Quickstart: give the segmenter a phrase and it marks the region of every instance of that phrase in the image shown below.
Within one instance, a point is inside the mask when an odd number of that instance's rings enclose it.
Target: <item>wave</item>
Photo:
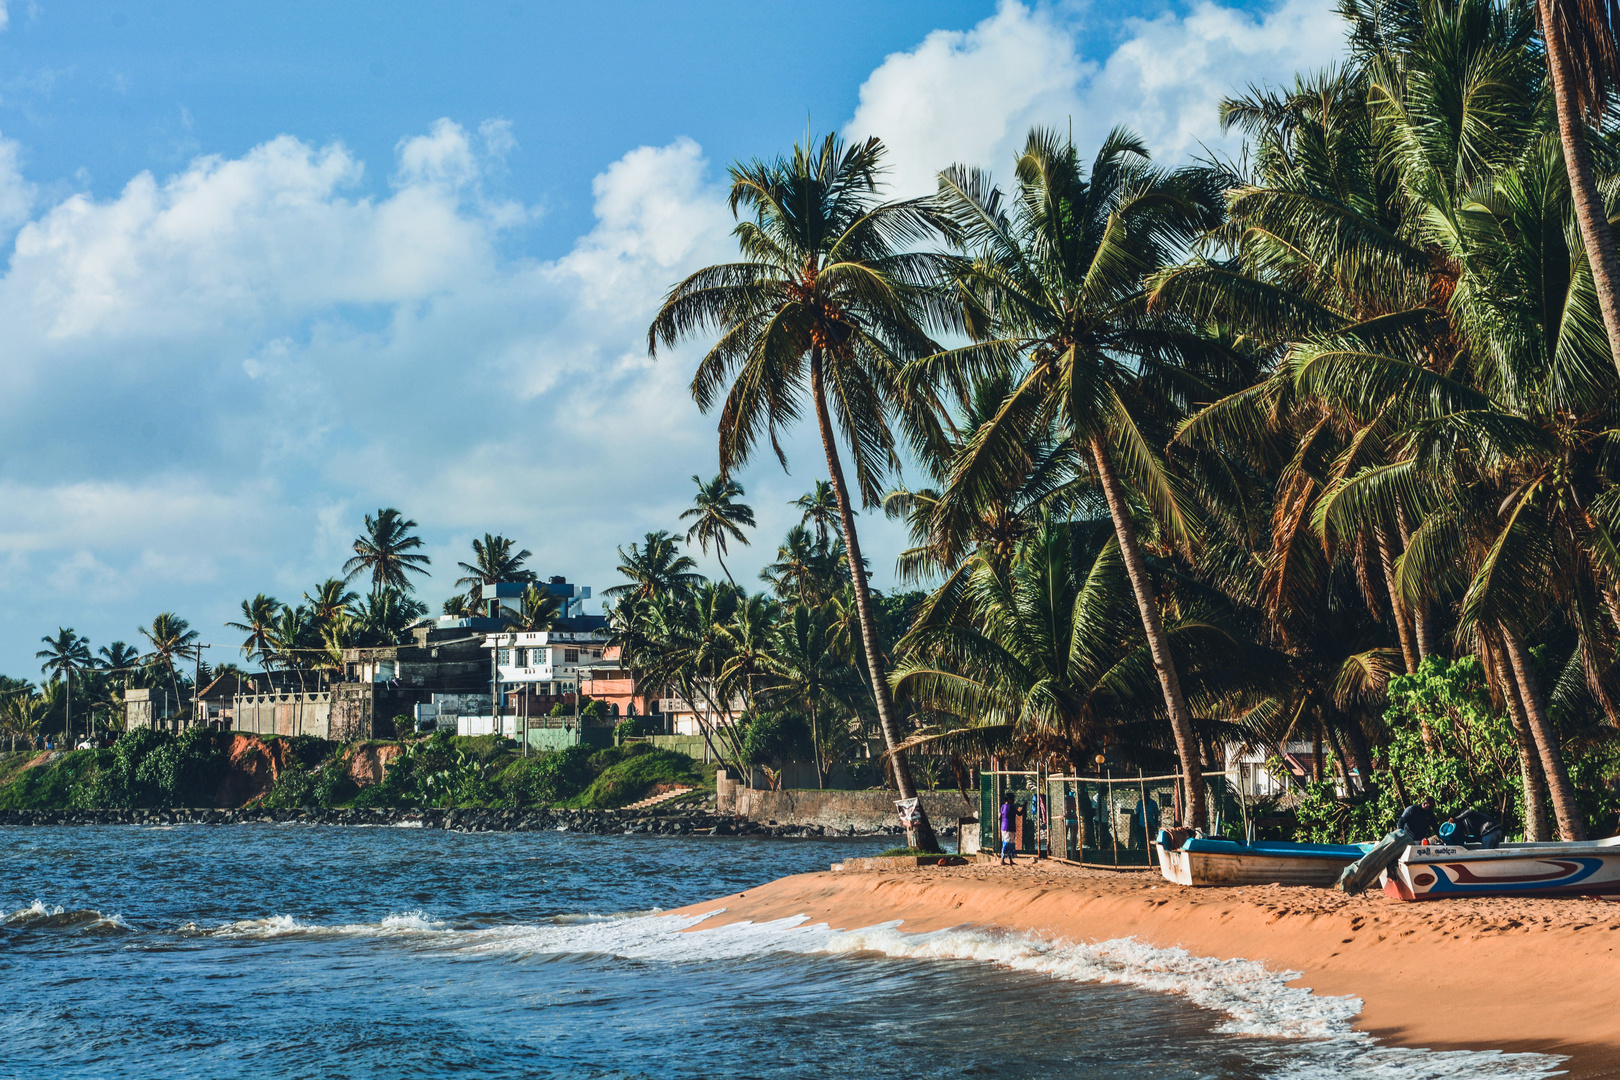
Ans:
[[[0,927],[9,930],[74,930],[95,933],[128,931],[129,927],[119,914],[106,915],[94,909],[65,909],[61,906],[47,907],[42,901],[36,900],[28,907],[0,916]]]
[[[1257,961],[1200,957],[1178,948],[1160,948],[1129,938],[1083,944],[1025,933],[970,929],[902,934],[899,922],[840,932],[800,916],[771,921],[702,926],[708,916],[669,915],[660,912],[562,915],[537,923],[473,927],[415,911],[390,915],[375,923],[326,925],[303,922],[286,915],[229,923],[209,929],[187,926],[189,932],[224,938],[351,937],[396,938],[436,950],[542,960],[589,955],[673,964],[756,959],[768,954],[874,955],[902,959],[985,963],[1072,982],[1121,984],[1180,997],[1223,1016],[1215,1031],[1298,1043],[1298,1052],[1273,1075],[1281,1080],[1335,1080],[1352,1076],[1394,1080],[1532,1080],[1557,1074],[1563,1059],[1552,1055],[1473,1051],[1436,1051],[1383,1047],[1352,1025],[1363,1004],[1354,996],[1317,995],[1307,988],[1287,985],[1300,973],[1270,969]]]

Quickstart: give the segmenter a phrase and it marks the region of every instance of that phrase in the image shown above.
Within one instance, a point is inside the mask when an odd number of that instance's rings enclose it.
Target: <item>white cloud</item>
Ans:
[[[1326,0],[1284,0],[1269,11],[1251,14],[1199,0],[1182,16],[1168,12],[1153,20],[1126,19],[1123,41],[1100,63],[1082,57],[1083,44],[1114,28],[1101,24],[1092,8],[1071,22],[1055,9],[1004,0],[996,13],[966,32],[935,31],[913,50],[892,55],[862,84],[859,108],[845,130],[852,138],[878,134],[891,149],[891,181],[897,194],[914,195],[933,191],[936,172],[956,162],[978,165],[1004,177],[1032,125],[1072,130],[1081,149],[1097,145],[1108,130],[1121,123],[1142,135],[1158,160],[1174,163],[1199,153],[1201,146],[1233,147],[1219,132],[1216,109],[1220,99],[1258,81],[1290,79],[1297,69],[1315,67],[1335,57],[1342,44],[1342,28]]]

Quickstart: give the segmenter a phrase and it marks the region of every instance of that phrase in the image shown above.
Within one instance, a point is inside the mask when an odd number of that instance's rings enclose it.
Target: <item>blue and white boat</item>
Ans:
[[[1168,881],[1187,886],[1229,886],[1275,884],[1332,887],[1345,867],[1371,849],[1372,844],[1329,845],[1270,841],[1239,842],[1230,840],[1195,837],[1180,839],[1161,829],[1156,839],[1161,872]]]

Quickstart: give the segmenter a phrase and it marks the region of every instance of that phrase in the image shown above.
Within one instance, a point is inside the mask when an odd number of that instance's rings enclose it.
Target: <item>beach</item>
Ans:
[[[1276,971],[1299,972],[1293,983],[1321,995],[1351,995],[1363,1003],[1354,1025],[1387,1045],[1441,1050],[1494,1048],[1566,1055],[1571,1076],[1583,1080],[1620,1076],[1620,903],[1590,898],[1499,898],[1400,903],[1374,891],[1356,898],[1312,887],[1182,888],[1151,872],[1116,873],[1057,863],[1024,863],[1012,868],[983,864],[801,874],[682,909],[675,914],[708,915],[694,931],[745,921],[761,922],[799,917],[845,931],[897,922],[905,934],[964,927],[1022,932],[1072,942],[1101,942],[1129,938],[1161,949],[1180,948],[1198,957],[1255,960]]]

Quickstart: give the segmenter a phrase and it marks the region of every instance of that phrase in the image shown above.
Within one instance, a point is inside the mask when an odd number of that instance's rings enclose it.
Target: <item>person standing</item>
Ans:
[[[1000,811],[1001,855],[1001,865],[1015,865],[1015,844],[1016,812],[1011,793],[1003,794]]]

